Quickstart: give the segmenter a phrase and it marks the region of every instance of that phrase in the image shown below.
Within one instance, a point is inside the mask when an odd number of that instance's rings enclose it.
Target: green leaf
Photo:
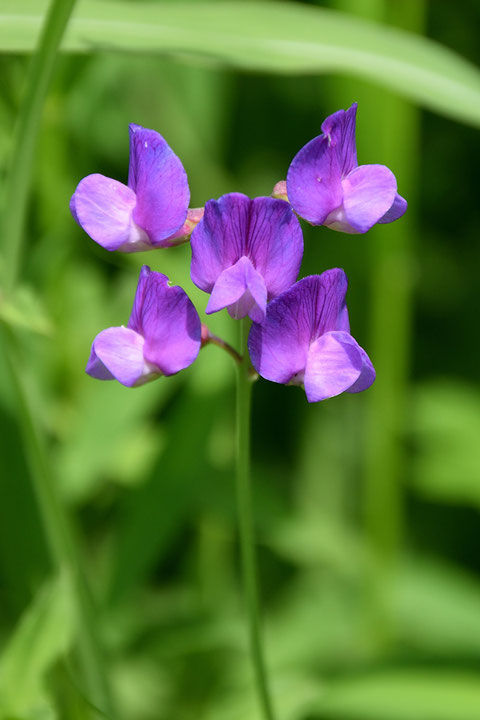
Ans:
[[[25,286],[20,286],[14,293],[13,297],[6,301],[0,294],[0,319],[14,327],[23,328],[42,335],[52,335],[53,331],[52,323],[46,312],[42,302],[32,288]]]
[[[30,718],[39,717],[53,717],[50,706],[44,690],[44,676],[53,663],[69,649],[74,629],[74,607],[70,584],[65,575],[42,587],[21,619],[3,652],[0,663],[0,717],[16,714]]]
[[[476,125],[480,125],[480,73],[476,67],[448,49],[428,39],[397,29],[330,10],[277,2],[192,2],[158,3],[85,0],[79,3],[63,42],[63,50],[88,52],[104,50],[158,52],[179,57],[200,58],[247,70],[281,73],[339,73],[371,80],[440,113]],[[47,4],[44,0],[4,0],[0,14],[0,50],[4,52],[32,52]]]
[[[346,677],[335,682],[330,686],[323,700],[318,703],[316,711],[307,716],[311,720],[341,720],[477,720],[480,716],[480,676],[471,672],[447,671],[419,668],[380,671],[353,677]]]
[[[422,385],[417,389],[414,400],[413,428],[416,450],[414,482],[422,494],[450,503],[467,503],[480,507],[480,446],[478,442],[480,435],[480,395],[476,387],[456,382],[437,381]]]
[[[416,555],[407,562],[402,564],[394,578],[393,598],[396,622],[402,644],[437,655],[451,657],[455,655],[462,657],[472,656],[477,658],[480,654],[480,584],[475,576],[445,564]]]

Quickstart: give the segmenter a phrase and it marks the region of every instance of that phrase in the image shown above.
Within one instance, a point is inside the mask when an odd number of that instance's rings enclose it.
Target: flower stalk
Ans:
[[[263,652],[260,623],[259,597],[253,523],[250,472],[250,426],[252,379],[247,344],[250,322],[246,318],[239,321],[240,333],[240,353],[243,362],[237,363],[236,402],[236,424],[237,428],[236,447],[236,478],[241,561],[245,597],[248,615],[250,650],[254,672],[258,699],[264,720],[274,720],[275,716],[268,685],[266,666]]]

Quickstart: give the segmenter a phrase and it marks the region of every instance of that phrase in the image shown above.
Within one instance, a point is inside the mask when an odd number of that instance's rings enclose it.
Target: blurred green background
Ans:
[[[94,171],[126,181],[129,121],[159,130],[180,157],[188,173],[194,208],[228,191],[267,196],[301,146],[318,133],[325,116],[358,100],[357,144],[360,163],[384,163],[391,167],[410,206],[404,219],[357,237],[304,225],[305,251],[302,276],[342,266],[350,279],[348,299],[353,334],[368,351],[378,371],[373,389],[309,406],[301,390],[260,381],[255,387],[253,413],[253,478],[266,649],[279,720],[475,720],[480,718],[480,406],[478,316],[479,220],[478,214],[479,108],[463,101],[426,78],[432,98],[421,101],[422,90],[387,75],[381,85],[353,70],[296,68],[286,46],[277,48],[286,65],[268,71],[255,57],[257,39],[269,57],[269,16],[279,5],[263,3],[265,26],[253,19],[251,44],[238,45],[243,61],[218,59],[206,38],[204,52],[170,44],[169,54],[97,47],[93,53],[60,54],[44,109],[34,167],[16,305],[0,304],[1,321],[15,328],[23,381],[62,503],[72,518],[96,606],[96,633],[118,711],[123,720],[254,720],[258,717],[249,662],[239,574],[234,485],[234,375],[231,359],[212,346],[204,349],[195,365],[178,375],[130,391],[115,383],[97,383],[83,373],[91,341],[102,328],[127,322],[140,265],[146,262],[184,287],[202,313],[208,298],[189,281],[190,247],[129,256],[104,252],[75,225],[67,206],[80,178]],[[83,631],[76,614],[75,591],[68,574],[51,555],[29,468],[28,432],[22,432],[18,398],[2,349],[0,365],[0,717],[10,720],[103,718],[89,696],[78,653]],[[327,7],[346,15],[354,36],[362,37],[364,19],[404,29],[442,43],[474,64],[479,62],[480,7],[476,0],[332,0],[310,4],[308,12]],[[0,163],[5,186],[14,124],[21,107],[28,59],[20,31],[17,46],[4,33],[0,69]],[[235,342],[235,327],[225,312],[208,320],[212,330]],[[307,26],[305,2],[284,3]],[[373,72],[381,73],[383,60],[372,40]],[[125,2],[141,19],[146,3]],[[421,77],[422,56],[412,48],[412,61]]]

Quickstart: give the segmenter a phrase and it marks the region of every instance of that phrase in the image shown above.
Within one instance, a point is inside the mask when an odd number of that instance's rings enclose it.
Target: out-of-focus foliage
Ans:
[[[346,72],[376,81],[427,106],[480,125],[480,74],[476,68],[445,48],[422,37],[321,8],[309,9],[298,4],[270,2],[143,2],[127,3],[123,0],[82,0],[79,5],[63,43],[65,50],[82,51],[116,50],[125,51],[155,51],[176,56],[184,56],[242,68],[278,73],[319,72]],[[6,0],[1,18],[3,27],[0,37],[0,48],[9,51],[32,51],[48,3],[44,0]]]
[[[239,577],[233,470],[233,370],[230,358],[208,346],[189,370],[130,391],[113,383],[97,383],[83,373],[91,342],[98,330],[127,321],[140,265],[146,262],[185,288],[201,312],[208,298],[189,281],[189,246],[134,256],[110,254],[95,245],[73,222],[67,205],[78,180],[93,171],[126,180],[129,121],[159,130],[181,158],[189,175],[193,207],[233,189],[252,195],[269,194],[297,150],[319,131],[324,116],[357,99],[360,162],[387,162],[408,191],[409,215],[395,226],[378,227],[366,236],[347,236],[306,225],[303,275],[343,266],[350,279],[348,300],[353,330],[379,369],[376,384],[369,392],[308,406],[300,389],[259,382],[254,391],[253,432],[254,488],[267,654],[279,720],[476,720],[480,715],[480,566],[478,553],[480,480],[478,341],[478,134],[471,128],[418,109],[393,94],[350,77],[253,73],[186,63],[151,54],[104,52],[61,56],[40,129],[18,300],[0,307],[0,317],[20,332],[29,395],[44,435],[62,498],[76,522],[97,607],[98,632],[106,651],[105,661],[123,720],[256,720]],[[87,699],[74,652],[78,638],[68,574],[55,576],[33,491],[4,353],[0,353],[0,717],[11,720],[100,718]],[[474,0],[455,5],[443,0],[426,6],[423,34],[478,64],[478,8]],[[0,161],[3,176],[26,67],[25,55],[1,56]],[[354,12],[406,28],[402,13],[417,13],[419,2],[366,1],[349,3]],[[223,313],[208,318],[212,330],[235,343],[234,323]],[[174,15],[178,4],[151,1],[152,12]],[[315,12],[291,1],[282,7],[284,14]],[[383,480],[375,506],[371,480],[375,473]],[[348,10],[348,1],[331,1],[328,8]],[[341,20],[353,27],[353,15]]]

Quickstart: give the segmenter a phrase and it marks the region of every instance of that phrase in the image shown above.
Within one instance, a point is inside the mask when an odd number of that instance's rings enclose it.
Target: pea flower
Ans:
[[[268,305],[264,323],[252,325],[248,343],[249,351],[253,366],[262,377],[277,383],[303,385],[309,402],[315,402],[335,396],[345,391],[359,392],[368,388],[375,380],[375,371],[366,353],[350,334],[348,314],[345,299],[347,287],[347,277],[342,269],[331,269],[322,274],[306,277],[298,282]]]
[[[275,297],[292,285],[297,278],[303,253],[303,238],[299,223],[288,203],[282,200],[264,197],[251,199],[241,193],[229,193],[216,200],[210,200],[206,203],[204,217],[194,230],[191,237],[192,258],[191,277],[195,285],[210,294],[206,310],[207,315],[227,307],[230,316],[238,319],[248,316],[256,322],[261,322],[265,316],[267,301]]]
[[[109,251],[135,252],[174,245],[184,240],[201,216],[201,210],[188,210],[190,195],[186,173],[180,160],[159,133],[130,123],[130,153],[128,185],[99,174],[89,175],[80,181],[71,199],[70,208],[75,219],[93,240]]]
[[[169,285],[167,275],[152,271],[145,265],[141,270],[131,315],[127,326],[113,327],[101,331],[94,340],[86,369],[87,374],[101,380],[115,379],[127,387],[139,386],[162,375],[167,376],[172,375],[192,364],[199,353],[201,341],[201,323],[194,306],[182,288]]]
[[[397,192],[397,182],[392,172],[384,165],[358,165],[355,140],[356,115],[357,105],[355,102],[347,111],[340,110],[327,118],[321,126],[322,134],[308,142],[297,154],[289,167],[286,184],[288,199],[296,213],[314,225],[322,225],[347,233],[364,233],[377,223],[389,223],[401,217],[406,211],[407,203]]]

